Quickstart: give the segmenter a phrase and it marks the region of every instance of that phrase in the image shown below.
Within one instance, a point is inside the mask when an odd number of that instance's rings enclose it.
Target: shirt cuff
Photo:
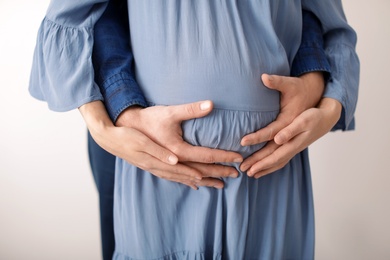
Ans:
[[[141,90],[139,86],[132,76],[126,73],[118,73],[111,77],[106,80],[103,84],[103,91],[104,103],[111,120],[115,123],[119,115],[126,109],[131,106],[138,105],[138,106],[147,107],[148,105]]]
[[[300,47],[299,51],[295,57],[293,63],[291,71],[291,75],[296,77],[309,72],[320,71],[324,72],[327,79],[331,72],[330,66],[323,48],[314,42],[311,43]]]

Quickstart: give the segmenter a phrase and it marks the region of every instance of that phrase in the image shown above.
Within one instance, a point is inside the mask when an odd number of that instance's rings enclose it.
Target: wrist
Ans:
[[[307,93],[311,93],[312,98],[308,99],[313,101],[313,103],[309,104],[313,107],[316,106],[321,99],[322,96],[324,92],[325,86],[325,82],[323,73],[318,71],[319,72],[315,71],[316,72],[310,72],[303,74],[299,77],[303,82],[303,86],[305,86],[305,92]]]
[[[108,115],[103,103],[100,101],[95,101],[93,102],[87,103],[79,107],[79,110],[83,117],[86,124],[88,128],[91,132],[101,132],[111,127],[113,127],[113,124]]]
[[[336,123],[339,119],[340,119],[342,111],[342,105],[338,100],[331,98],[322,98],[317,107],[320,109],[327,111],[334,119]]]
[[[321,90],[322,92],[325,87],[325,82],[324,75],[322,72],[318,71],[313,71],[315,72],[310,72],[302,74],[299,78],[305,81],[306,85],[311,87],[313,86]]]
[[[123,111],[122,112],[118,117],[115,123],[116,126],[125,126],[130,127],[135,126],[138,124],[139,120],[139,112],[144,108],[136,105],[134,106],[129,107]]]

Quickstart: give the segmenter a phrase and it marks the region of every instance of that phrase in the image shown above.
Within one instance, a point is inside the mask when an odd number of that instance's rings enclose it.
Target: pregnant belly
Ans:
[[[206,117],[185,121],[182,125],[185,140],[193,145],[215,148],[239,152],[244,158],[263,147],[265,143],[244,147],[239,144],[244,135],[254,132],[264,127],[274,120],[278,116],[278,111],[259,112],[251,111],[245,111],[221,109],[215,109]]]
[[[180,104],[204,100],[213,100],[215,108],[245,111],[274,111],[279,109],[279,92],[267,88],[262,84],[261,77],[262,70],[244,71],[240,71],[239,68],[234,69],[230,68],[216,67],[205,64],[205,66],[199,65],[191,67],[180,67],[170,68],[148,64],[148,66],[137,70],[137,80],[141,86],[147,100],[152,103],[162,105],[171,105]]]
[[[192,70],[181,68],[175,69],[149,66],[148,73],[142,74],[143,70],[138,71],[139,80],[147,100],[153,104],[164,105],[173,105],[193,102],[203,100],[212,100],[214,104],[214,111],[206,117],[187,121],[182,124],[185,141],[195,145],[239,152],[245,157],[260,149],[264,144],[247,147],[240,146],[240,142],[243,136],[263,128],[275,119],[279,111],[279,93],[267,88],[262,84],[259,71],[242,71],[229,69],[225,70],[219,66],[217,71],[213,66],[194,66]]]

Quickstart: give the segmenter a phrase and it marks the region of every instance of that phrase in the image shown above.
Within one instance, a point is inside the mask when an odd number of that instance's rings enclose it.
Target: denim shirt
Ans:
[[[134,75],[134,61],[130,44],[128,16],[127,12],[126,1],[119,3],[114,1],[110,1],[105,12],[95,25],[94,34],[93,63],[95,71],[95,80],[101,90],[106,108],[111,119],[114,123],[120,114],[128,107],[135,105],[146,107],[147,103],[137,82]],[[291,76],[298,76],[308,72],[319,71],[330,73],[330,67],[324,51],[323,37],[320,22],[314,14],[308,11],[303,10],[303,24],[302,41],[299,49],[293,61],[291,72]]]

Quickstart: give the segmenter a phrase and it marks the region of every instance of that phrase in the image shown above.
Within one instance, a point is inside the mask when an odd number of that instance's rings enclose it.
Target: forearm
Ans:
[[[110,140],[110,130],[112,130],[114,126],[107,113],[103,103],[100,101],[93,102],[87,103],[79,107],[79,110],[91,134],[97,143],[106,150],[111,153],[115,154],[115,144],[114,140]]]

